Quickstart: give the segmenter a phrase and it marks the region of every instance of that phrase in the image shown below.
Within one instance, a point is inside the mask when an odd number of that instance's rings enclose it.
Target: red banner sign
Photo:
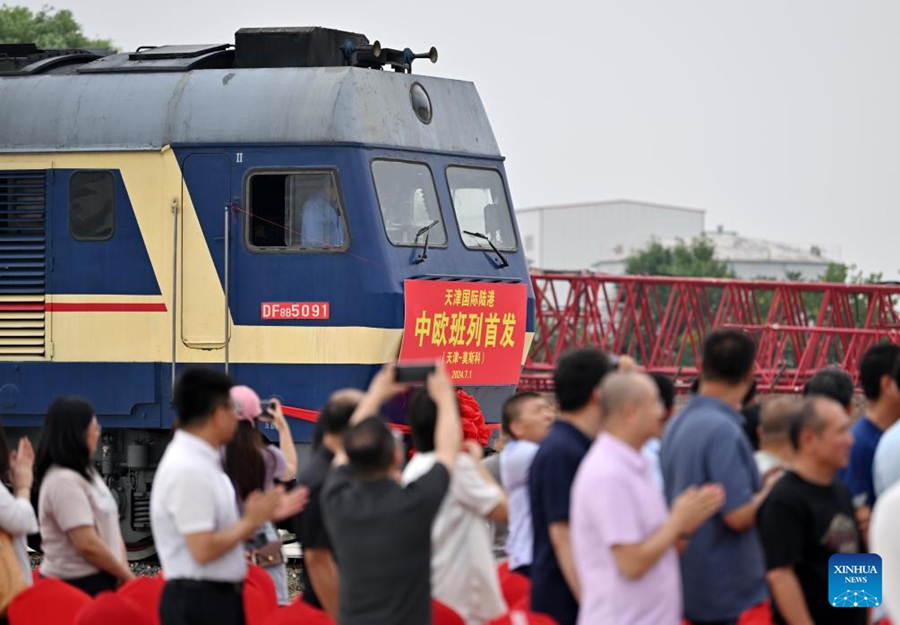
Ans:
[[[516,384],[520,376],[525,338],[527,306],[527,288],[525,284],[515,284],[406,280],[405,285],[405,320],[400,362],[442,359],[450,373],[453,383],[459,385],[503,385]]]

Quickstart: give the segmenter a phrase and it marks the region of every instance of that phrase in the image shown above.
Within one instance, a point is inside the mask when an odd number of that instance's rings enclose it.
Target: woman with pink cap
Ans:
[[[225,470],[233,483],[238,497],[238,505],[242,510],[244,499],[255,490],[266,491],[274,486],[275,480],[286,481],[295,477],[297,458],[290,430],[282,411],[280,402],[272,399],[264,409],[256,392],[246,386],[233,386],[230,392],[238,419],[238,427],[234,437],[225,449]],[[286,605],[289,601],[285,563],[281,551],[281,541],[273,524],[269,522],[259,528],[256,534],[247,544],[247,550],[252,559],[266,570],[272,578],[276,588],[279,604]],[[268,445],[264,436],[257,428],[257,420],[274,424],[279,436],[279,447]]]

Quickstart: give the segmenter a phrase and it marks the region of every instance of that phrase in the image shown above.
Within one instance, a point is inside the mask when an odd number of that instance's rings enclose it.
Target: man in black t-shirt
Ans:
[[[331,543],[323,519],[320,499],[321,491],[335,455],[342,447],[342,434],[347,427],[351,416],[363,396],[363,392],[356,389],[344,389],[335,392],[330,396],[318,418],[311,457],[306,467],[297,478],[298,483],[307,486],[310,492],[308,507],[297,517],[296,532],[303,551],[303,565],[301,576],[304,591],[303,600],[310,605],[324,610],[334,619],[338,619],[338,571]]]
[[[799,403],[791,425],[791,441],[796,453],[792,467],[774,486],[758,513],[757,522],[767,561],[767,580],[771,589],[774,620],[779,625],[800,623],[822,625],[866,625],[867,619],[866,608],[835,608],[831,606],[828,590],[828,560],[834,553],[859,553],[862,544],[849,491],[835,476],[838,470],[847,465],[853,440],[850,430],[850,419],[838,401],[823,397],[814,397]]]
[[[435,429],[435,465],[423,475],[403,488],[395,478],[402,459],[394,438],[384,421],[375,416],[385,401],[405,387],[395,382],[393,365],[387,365],[373,380],[368,392],[357,408],[343,437],[343,451],[336,453],[335,464],[327,476],[321,497],[324,520],[340,566],[339,623],[343,625],[420,625],[431,623],[431,593],[430,572],[432,523],[446,494],[462,441],[462,433],[456,394],[441,364],[426,382],[429,395],[437,407],[437,421]]]

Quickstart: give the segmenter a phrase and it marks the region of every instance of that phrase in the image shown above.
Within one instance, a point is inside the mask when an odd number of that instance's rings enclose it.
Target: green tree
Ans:
[[[842,263],[837,263],[831,262],[827,267],[824,273],[819,278],[820,282],[831,283],[846,283],[849,276],[849,267]]]
[[[658,242],[652,242],[648,247],[633,254],[626,259],[626,273],[633,275],[648,275],[727,278],[734,278],[734,273],[728,263],[715,258],[715,247],[707,237],[699,237],[688,243],[680,238],[672,248],[664,246]]]
[[[714,244],[706,237],[701,236],[689,242],[679,239],[671,246],[665,246],[658,242],[652,242],[645,248],[626,258],[625,273],[633,275],[722,278],[735,278],[734,271],[727,262],[716,258]],[[662,317],[673,294],[672,287],[664,284],[649,288],[654,290],[653,295],[644,301],[649,310],[635,309],[631,318],[624,317],[625,303],[623,299],[620,303],[620,323],[625,324],[634,334],[634,339],[628,341],[626,351],[631,352],[639,337],[642,345],[651,345],[655,343]],[[695,365],[694,351],[699,347],[700,336],[686,322],[676,333],[680,338],[672,356],[676,363],[688,367]],[[710,316],[704,321],[711,324],[716,314],[715,308],[721,297],[721,288],[708,288],[709,300],[714,309],[702,312]],[[640,361],[640,354],[633,353],[635,357]],[[694,313],[700,314],[700,309],[694,309]],[[693,301],[687,305],[693,309]]]
[[[56,10],[52,7],[45,7],[35,13],[25,6],[10,6],[5,4],[0,7],[0,43],[35,43],[40,49],[99,48],[115,51],[112,41],[104,39],[90,39],[82,31],[81,25],[75,20],[70,10]]]

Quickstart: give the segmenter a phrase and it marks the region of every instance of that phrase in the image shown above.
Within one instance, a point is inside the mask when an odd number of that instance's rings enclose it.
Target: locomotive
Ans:
[[[239,29],[234,44],[145,46],[131,53],[110,54],[91,50],[42,50],[31,44],[0,44],[0,413],[9,431],[34,435],[55,395],[80,395],[92,402],[104,427],[97,464],[119,503],[123,533],[133,558],[150,551],[149,504],[154,469],[172,426],[171,389],[178,371],[191,364],[221,367],[241,383],[284,402],[296,443],[310,441],[315,413],[333,390],[349,386],[364,388],[381,364],[403,358],[442,356],[462,388],[477,399],[489,420],[498,420],[500,403],[513,391],[534,331],[534,301],[501,155],[480,98],[472,83],[411,73],[415,59],[437,60],[436,49],[424,54],[386,48],[358,33],[316,28]]]

